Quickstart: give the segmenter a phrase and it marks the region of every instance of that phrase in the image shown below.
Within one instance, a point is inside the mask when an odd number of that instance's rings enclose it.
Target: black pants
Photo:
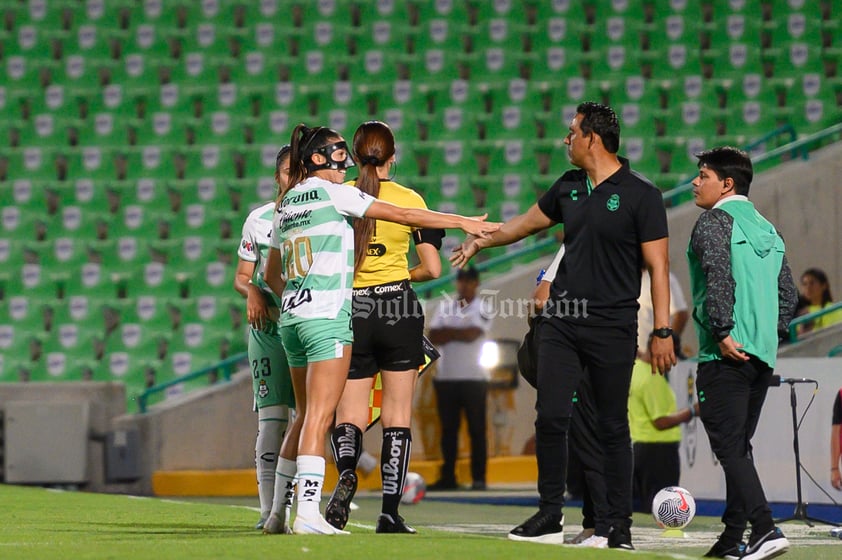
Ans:
[[[441,426],[441,450],[444,462],[442,466],[440,480],[447,483],[455,483],[455,470],[458,448],[458,436],[462,411],[464,410],[471,442],[471,468],[473,483],[486,482],[487,447],[487,401],[488,383],[484,381],[434,381]]]
[[[593,389],[597,413],[598,440],[603,451],[605,484],[608,488],[606,521],[608,525],[627,528],[631,522],[632,498],[632,454],[627,413],[627,404],[632,370],[636,352],[636,325],[616,326],[599,326],[575,324],[553,316],[542,322],[538,334],[538,377],[536,435],[536,453],[538,465],[538,486],[541,510],[550,513],[560,513],[563,505],[568,453],[567,445],[573,407],[573,394],[585,375],[585,367]]]
[[[569,465],[567,477],[568,488],[575,483],[580,487],[583,504],[582,511],[583,517],[582,526],[586,529],[594,529],[596,535],[607,537],[609,528],[607,524],[607,489],[604,476],[604,464],[602,447],[599,441],[599,433],[596,404],[589,377],[585,375],[577,390],[570,425]],[[577,476],[575,481],[570,479]]]
[[[700,408],[700,416],[708,436],[712,450],[723,468],[726,482],[726,507],[722,520],[726,527],[723,535],[740,540],[745,530],[747,522],[751,522],[753,530],[762,534],[772,529],[773,523],[770,509],[753,462],[751,439],[754,435],[773,371],[770,367],[757,358],[751,357],[750,361],[738,363],[730,360],[717,360],[701,363],[698,368],[696,384]]]
[[[634,466],[633,489],[634,502],[638,504],[636,510],[646,513],[651,513],[652,501],[657,492],[666,487],[679,485],[680,476],[680,442],[660,443],[653,443],[635,442],[633,446]]]

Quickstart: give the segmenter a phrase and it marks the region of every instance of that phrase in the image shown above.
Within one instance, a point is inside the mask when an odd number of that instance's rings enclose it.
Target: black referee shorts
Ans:
[[[380,370],[395,371],[413,370],[424,363],[423,338],[424,320],[423,309],[408,280],[354,290],[352,323],[354,335],[349,379],[364,379],[373,377]]]

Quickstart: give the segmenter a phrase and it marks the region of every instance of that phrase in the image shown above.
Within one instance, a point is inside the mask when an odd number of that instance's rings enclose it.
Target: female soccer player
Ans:
[[[397,513],[410,457],[411,439],[410,425],[412,401],[419,365],[424,362],[423,341],[424,320],[423,309],[409,283],[437,278],[441,272],[439,253],[444,230],[416,229],[388,221],[360,218],[354,220],[355,272],[353,298],[353,322],[354,340],[349,375],[336,414],[336,426],[330,439],[340,478],[326,509],[326,520],[336,528],[343,529],[348,521],[350,504],[357,487],[356,465],[362,450],[362,436],[369,419],[369,400],[373,377],[380,371],[383,385],[381,412],[383,431],[381,474],[383,485],[382,510],[375,530],[380,533],[416,533]],[[355,185],[358,189],[380,200],[407,207],[426,209],[426,204],[417,193],[390,180],[390,170],[395,160],[395,141],[390,127],[383,122],[371,121],[362,124],[354,134],[353,149],[360,173]],[[406,253],[413,238],[420,264],[410,270]]]
[[[268,257],[265,278],[272,290],[281,296],[281,335],[289,362],[296,398],[304,417],[297,458],[298,510],[293,529],[296,533],[325,534],[345,534],[326,522],[319,510],[325,467],[324,453],[325,434],[333,425],[335,412],[344,388],[350,364],[352,340],[351,301],[354,267],[354,233],[348,218],[368,218],[395,222],[414,227],[435,228],[458,228],[481,236],[497,229],[498,225],[466,217],[398,206],[378,200],[354,187],[342,185],[347,167],[353,165],[346,143],[339,133],[326,127],[309,128],[299,124],[292,134],[289,187],[281,196],[276,209],[271,249]]]
[[[255,460],[261,516],[256,528],[263,530],[272,509],[278,457],[290,413],[295,404],[289,369],[278,329],[279,301],[262,279],[270,242],[275,203],[269,202],[251,211],[243,225],[242,238],[238,252],[239,260],[234,283],[235,289],[247,299],[247,318],[249,325],[248,357],[253,375],[254,402],[258,413],[258,431],[255,449]],[[279,189],[288,182],[290,146],[283,146],[276,157],[275,179]],[[290,446],[294,451],[288,456],[294,464],[296,446]],[[299,423],[292,438],[301,430]],[[283,519],[278,527],[283,530]]]

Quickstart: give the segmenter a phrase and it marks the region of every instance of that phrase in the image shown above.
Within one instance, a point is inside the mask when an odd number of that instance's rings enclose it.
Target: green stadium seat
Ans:
[[[72,129],[75,134],[75,140],[78,146],[82,147],[109,146],[122,146],[128,144],[130,139],[129,131],[124,125],[125,121],[118,115],[108,112],[101,112],[93,115],[88,120],[76,122]]]
[[[154,91],[157,85],[162,84],[160,68],[164,61],[154,59],[144,54],[129,54],[109,68],[103,85],[115,84],[130,90],[149,92]]]
[[[236,266],[232,264],[228,264],[218,261],[211,261],[197,268],[194,272],[189,282],[190,293],[194,295],[213,295],[225,297],[230,296],[233,284],[234,275]]]
[[[279,150],[277,146],[272,144],[260,145],[256,145],[247,147],[247,149],[242,150],[244,177],[249,178],[271,178],[274,176],[276,157]],[[273,137],[285,142],[289,137],[289,131],[279,128],[279,134]]]
[[[738,79],[747,73],[762,72],[764,67],[762,60],[759,44],[733,43],[724,43],[703,53],[703,74],[706,79],[723,80],[729,80]]]
[[[460,68],[458,64],[454,64],[452,58],[455,53],[437,48],[435,49],[428,49],[412,59],[408,64],[410,79],[417,80],[425,80],[431,84],[441,85],[464,77],[460,72]]]
[[[463,28],[463,42],[466,48],[466,52],[481,52],[488,49],[501,48],[511,54],[524,52],[525,41],[523,36],[525,29],[509,18],[497,17],[482,17],[486,14],[481,13],[480,20],[476,25]]]
[[[234,30],[225,25],[218,25],[211,23],[201,23],[193,27],[189,28],[173,37],[172,41],[177,45],[176,49],[182,59],[188,53],[194,53],[201,52],[208,56],[216,58],[224,58],[232,55],[229,46],[229,37]]]
[[[42,299],[55,299],[58,295],[58,287],[56,282],[51,276],[50,271],[38,264],[25,264],[19,269],[9,273],[5,282],[5,292],[10,294],[23,295],[35,301]]]
[[[261,96],[261,92],[255,91],[248,91],[234,83],[225,83],[217,86],[207,91],[202,97],[202,114],[209,114],[219,111],[226,111],[241,117],[245,117],[256,116],[256,110],[259,106],[257,101]]]
[[[232,151],[225,146],[213,145],[205,145],[183,150],[182,155],[184,159],[184,167],[178,178],[198,178],[212,176],[219,178],[232,178],[237,177],[237,171]]]
[[[182,59],[166,61],[161,63],[161,74],[163,83],[178,83],[186,92],[193,92],[193,84],[197,84],[200,88],[207,84],[220,82],[220,73],[219,69],[224,63],[225,59],[212,57],[202,52],[188,52],[183,54]]]
[[[282,79],[287,79],[290,72],[296,73],[301,69],[300,65],[296,65],[298,59],[277,58],[272,53],[254,52],[247,52],[238,59],[232,58],[225,59],[221,67],[222,82],[234,83],[248,91],[260,91],[268,85],[273,84]],[[321,70],[320,66],[312,75],[320,74]]]
[[[121,43],[123,57],[130,55],[142,55],[151,59],[158,59],[163,60],[171,58],[174,52],[172,43],[178,32],[176,27],[158,22],[156,23],[145,23],[137,25],[127,33],[121,30],[110,30],[111,39]],[[169,13],[176,10],[164,10]]]
[[[136,297],[144,295],[168,298],[180,298],[183,288],[183,279],[173,270],[160,262],[149,262],[133,270],[127,270],[127,275],[123,283],[127,297]]]
[[[460,22],[471,23],[468,3],[454,0],[419,0],[415,3],[418,20],[418,25],[421,26],[432,19],[445,18],[452,22]]]
[[[514,78],[528,78],[531,72],[530,57],[521,53],[510,51],[500,47],[494,47],[466,55],[462,55],[458,58],[466,66],[468,75],[474,81],[480,80],[487,81],[507,81]]]
[[[24,242],[4,237],[0,237],[0,266],[4,269],[17,269],[25,263],[24,246]],[[2,294],[0,294],[0,300],[3,299]]]
[[[666,51],[672,45],[679,44],[694,46],[700,44],[700,18],[684,13],[677,13],[673,10],[656,10],[652,24],[645,27],[643,46],[645,51]]]
[[[80,102],[79,116],[93,118],[100,113],[112,113],[123,119],[133,118],[137,116],[137,98],[130,95],[130,91],[118,84],[111,84],[99,89],[82,92],[78,95]]]
[[[170,83],[162,85],[158,88],[147,88],[140,99],[138,116],[143,118],[155,112],[168,112],[177,114],[184,118],[199,117],[200,100],[202,96],[202,87],[183,87],[179,84]],[[132,93],[137,94],[137,89]],[[143,112],[140,111],[142,105]]]
[[[34,240],[39,238],[39,231],[45,228],[47,219],[41,212],[31,210],[25,207],[13,206],[3,207],[0,212],[2,215],[2,229],[4,236],[8,236],[13,237],[19,240]]]
[[[8,56],[4,59],[5,64],[6,76],[6,88],[27,91],[39,90],[50,84],[54,70],[56,65],[52,61],[46,60],[38,60],[18,55]]]
[[[62,286],[65,299],[72,296],[85,296],[90,298],[103,297],[117,297],[116,287],[107,268],[99,263],[88,262],[68,268],[66,273],[59,275],[59,281]],[[117,263],[109,262],[110,266]]]
[[[132,11],[137,3],[132,0],[87,0],[83,2],[66,2],[72,28],[77,29],[85,25],[100,26],[112,26],[117,21],[117,27],[122,29],[127,28],[131,21]]]
[[[649,177],[652,177],[659,173],[668,171],[667,167],[661,162],[657,145],[654,141],[645,137],[623,137],[621,142],[620,153],[628,159],[633,169]]]
[[[538,137],[537,122],[533,111],[513,105],[498,108],[481,121],[479,127],[480,139],[484,140],[492,138],[501,139],[522,139]]]
[[[146,145],[144,146],[135,146],[125,150],[124,156],[125,162],[125,178],[136,179],[140,178],[161,179],[177,179],[176,164],[176,157],[174,149],[168,146]]]
[[[207,143],[233,146],[243,144],[246,139],[244,127],[246,117],[225,111],[217,111],[205,114],[204,118],[192,120],[187,126],[188,134],[194,142]]]
[[[117,153],[109,147],[95,146],[90,146],[79,149],[69,150],[60,157],[64,162],[64,173],[60,172],[63,168],[59,165],[59,180],[74,180],[82,178],[109,180],[118,179],[117,158]]]
[[[17,146],[36,146],[57,149],[70,148],[70,126],[74,123],[57,115],[49,114],[40,114],[28,121],[20,121],[13,123],[17,134]]]
[[[818,11],[812,12],[807,11],[803,12],[794,12],[774,18],[770,25],[765,26],[767,36],[763,46],[770,48],[783,48],[794,42],[804,42],[815,41],[816,37],[821,35],[822,29],[822,22]]]
[[[540,170],[536,155],[523,140],[496,140],[482,143],[474,148],[474,156],[478,163],[480,175],[502,175],[508,173],[519,173],[523,174],[534,173]],[[486,160],[482,161],[485,156]]]
[[[235,58],[244,59],[247,54],[253,52],[259,52],[273,55],[280,58],[295,58],[299,55],[293,51],[292,44],[295,35],[288,28],[283,30],[260,18],[252,20],[255,24],[244,29],[243,32],[233,33],[228,37],[233,50],[232,54]],[[251,6],[250,2],[247,7]]]
[[[781,83],[806,73],[818,74],[822,76],[826,75],[822,52],[820,46],[812,46],[806,43],[800,42],[790,44],[782,48],[772,49],[764,53],[764,62],[771,66],[771,76],[767,72],[766,77],[774,77],[774,81]]]
[[[150,114],[144,119],[136,119],[131,121],[128,128],[129,144],[145,146],[163,146],[172,147],[183,146],[187,143],[188,135],[188,118],[182,114],[159,111]]]
[[[394,22],[386,20],[378,20],[354,30],[351,35],[350,52],[354,56],[369,51],[384,51],[397,54],[409,53],[411,44],[414,34],[412,29],[407,22]]]

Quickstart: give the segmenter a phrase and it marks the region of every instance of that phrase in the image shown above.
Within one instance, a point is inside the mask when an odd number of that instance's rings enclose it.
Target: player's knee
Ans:
[[[609,417],[602,417],[599,423],[603,442],[610,443],[618,442],[622,443],[630,440],[630,432],[627,417]]]

